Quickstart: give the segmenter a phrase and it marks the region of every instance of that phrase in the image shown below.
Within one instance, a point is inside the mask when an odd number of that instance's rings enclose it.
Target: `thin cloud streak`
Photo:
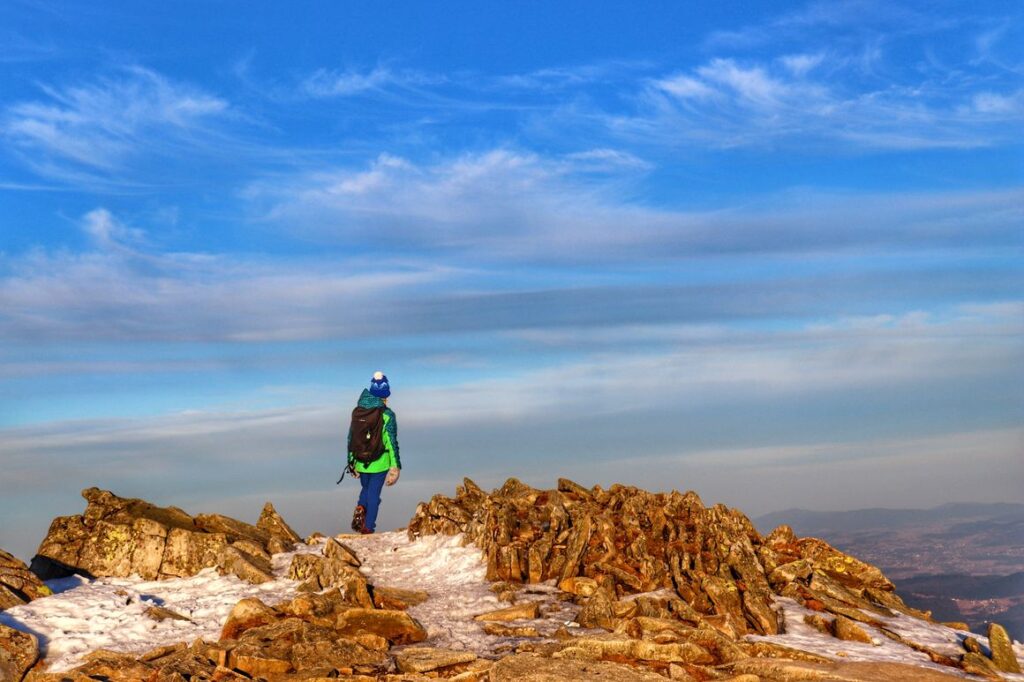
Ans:
[[[316,173],[270,179],[250,185],[245,196],[263,208],[263,220],[323,242],[367,246],[385,229],[397,248],[488,256],[491,260],[623,262],[734,253],[815,253],[890,247],[922,248],[965,245],[1020,246],[1024,241],[1018,228],[1024,217],[1024,189],[1015,186],[1001,191],[836,195],[805,191],[708,211],[673,211],[632,202],[620,175],[589,176],[594,158],[619,158],[610,150],[552,158],[497,148],[486,153],[466,155],[428,165],[384,154],[363,169],[328,169]]]
[[[72,180],[93,177],[108,179],[121,174],[133,160],[149,155],[167,153],[183,143],[197,149],[196,138],[202,136],[209,123],[229,114],[229,105],[224,99],[190,86],[173,82],[154,71],[140,67],[129,67],[118,74],[89,83],[62,88],[41,85],[45,100],[20,102],[8,106],[0,124],[0,130],[14,148],[20,150],[23,160],[41,176],[62,180]]]

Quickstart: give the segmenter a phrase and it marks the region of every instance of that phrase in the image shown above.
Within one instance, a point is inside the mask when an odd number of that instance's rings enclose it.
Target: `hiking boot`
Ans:
[[[368,529],[370,528],[363,527],[359,532],[364,535],[370,534],[374,534],[374,530]]]
[[[362,532],[364,529],[366,510],[362,505],[357,505],[354,510],[351,526],[352,530],[356,532]]]

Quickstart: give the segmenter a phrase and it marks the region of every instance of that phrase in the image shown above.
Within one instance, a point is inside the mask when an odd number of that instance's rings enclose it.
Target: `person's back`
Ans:
[[[364,389],[353,412],[353,418],[348,437],[348,470],[360,480],[361,488],[359,498],[353,514],[352,527],[354,531],[365,534],[374,533],[380,502],[380,495],[384,485],[392,485],[398,480],[401,466],[397,433],[397,422],[395,414],[386,404],[391,392],[387,377],[381,372],[376,372],[368,389]],[[373,447],[367,449],[362,442],[353,447],[353,434],[360,424],[371,424],[370,428],[380,430],[365,435],[366,439],[373,442]]]

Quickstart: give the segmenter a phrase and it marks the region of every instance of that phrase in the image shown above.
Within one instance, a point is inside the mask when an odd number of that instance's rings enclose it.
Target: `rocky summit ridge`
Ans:
[[[55,518],[30,568],[0,551],[0,611],[50,594],[42,580],[77,573],[91,577],[183,578],[211,568],[256,585],[275,580],[274,556],[287,552],[290,598],[271,605],[251,596],[236,603],[216,636],[159,647],[142,654],[97,650],[68,672],[48,672],[35,635],[0,624],[0,680],[36,682],[238,680],[451,680],[483,682],[586,680],[726,680],[750,682],[989,679],[1023,679],[1013,644],[998,625],[989,628],[987,643],[965,636],[955,651],[914,642],[892,624],[901,617],[936,628],[929,613],[907,607],[883,572],[814,538],[799,538],[785,525],[762,537],[743,513],[718,504],[707,508],[694,492],[653,493],[629,486],[586,488],[564,478],[551,490],[538,490],[513,479],[488,494],[467,478],[452,497],[438,495],[419,505],[406,530],[411,540],[433,535],[460,535],[481,550],[493,591],[510,606],[476,616],[481,631],[506,643],[499,656],[429,646],[431,634],[412,614],[431,594],[377,584],[367,575],[352,541],[315,535],[303,541],[268,502],[255,526],[217,514],[195,515],[90,487],[82,493],[88,504],[83,515]],[[892,662],[845,661],[778,642],[779,636],[798,624],[822,637],[870,646],[880,637],[924,661],[921,665]],[[543,583],[558,602],[572,604],[576,621],[540,636],[534,624],[546,614],[565,612],[527,598],[531,586]],[[183,618],[167,609],[155,609],[149,618]]]

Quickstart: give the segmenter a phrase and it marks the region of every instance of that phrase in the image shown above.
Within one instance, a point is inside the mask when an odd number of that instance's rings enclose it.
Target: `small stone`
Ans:
[[[598,584],[595,579],[579,576],[573,576],[560,581],[558,585],[559,589],[570,594],[586,597],[592,596],[598,589]]]
[[[871,644],[872,640],[871,636],[859,625],[845,616],[838,615],[833,622],[833,629],[835,637],[842,640]]]
[[[975,637],[967,637],[962,641],[962,645],[965,651],[980,654],[984,654],[981,645]]]
[[[817,613],[804,615],[803,621],[821,632],[829,635],[833,634],[832,626],[832,622],[829,618]]]
[[[188,622],[193,622],[189,618],[171,610],[161,606],[149,606],[144,612],[146,616],[159,622],[170,619]]]

